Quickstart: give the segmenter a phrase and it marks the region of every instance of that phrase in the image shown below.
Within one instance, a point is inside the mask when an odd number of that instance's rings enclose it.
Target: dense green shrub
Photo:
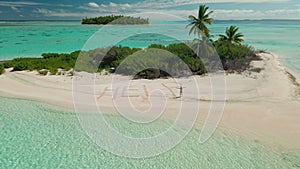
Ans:
[[[61,56],[57,53],[43,53],[42,56],[44,58],[48,58],[57,57]]]
[[[19,71],[32,69],[32,66],[31,62],[17,62],[14,66],[13,71]]]
[[[13,71],[32,70],[40,71],[45,69],[53,75],[57,74],[59,68],[68,71],[75,67],[75,62],[77,71],[96,72],[100,72],[103,70],[112,71],[112,68],[119,68],[117,73],[135,76],[135,78],[148,78],[148,79],[171,76],[167,72],[171,72],[172,76],[187,76],[189,72],[183,70],[184,66],[177,60],[171,57],[171,54],[179,57],[187,66],[192,74],[199,75],[207,73],[206,66],[214,61],[209,58],[198,58],[196,53],[190,47],[182,43],[180,44],[172,44],[167,46],[154,44],[145,49],[138,48],[120,47],[114,46],[110,48],[100,48],[88,51],[76,51],[69,54],[64,54],[52,53],[42,54],[43,58],[19,58],[3,63],[4,68],[13,67]],[[230,53],[228,53],[227,46],[215,41],[214,45],[216,50],[219,55],[225,70],[231,71],[242,71],[249,68],[250,62],[255,59],[258,59],[253,48],[246,45],[233,45]],[[141,55],[131,60],[129,56],[137,54]],[[145,68],[145,70],[138,70],[143,66],[150,66]],[[197,46],[197,44],[191,44],[191,46]],[[77,57],[80,53],[80,58]],[[165,69],[163,70],[157,68],[159,68]]]
[[[250,62],[254,60],[260,60],[260,59],[256,54],[256,52],[253,47],[247,45],[237,44],[232,44],[231,52],[228,52],[228,48],[226,44],[223,44],[219,42],[215,42],[214,44],[217,52],[218,53],[223,65],[224,69],[228,71],[234,71],[241,72],[249,68],[250,66]]]
[[[53,75],[55,75],[58,71],[58,69],[63,69],[68,71],[74,67],[78,56],[80,52],[81,51],[76,51],[69,54],[62,54],[52,53],[42,54],[43,58],[17,58],[10,61],[8,61],[4,63],[3,64],[5,68],[9,68],[12,67],[14,71],[31,70],[38,70],[47,69]]]
[[[2,64],[0,64],[0,75],[4,73],[5,72],[4,65]]]
[[[69,74],[70,76],[74,76],[75,72],[74,74],[74,71],[70,71]]]
[[[44,76],[48,74],[48,70],[41,70],[37,72],[40,73],[38,74],[44,75]]]

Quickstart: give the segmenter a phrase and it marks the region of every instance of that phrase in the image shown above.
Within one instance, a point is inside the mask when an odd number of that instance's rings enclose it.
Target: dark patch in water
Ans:
[[[8,40],[1,40],[0,43],[8,42]]]
[[[30,36],[35,36],[36,34],[28,33],[30,34],[26,34]]]
[[[42,36],[50,37],[51,35],[45,32],[41,33]]]
[[[20,36],[16,36],[19,37],[26,37],[23,35],[18,35]]]
[[[21,45],[23,43],[15,43],[15,45]]]
[[[28,41],[27,39],[22,39],[23,42]]]

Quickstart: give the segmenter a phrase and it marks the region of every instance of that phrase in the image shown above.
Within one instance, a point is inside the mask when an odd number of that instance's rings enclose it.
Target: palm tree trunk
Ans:
[[[228,49],[227,53],[229,56],[230,58],[231,56],[232,45],[231,42],[228,42]]]
[[[200,57],[200,39],[198,39],[197,48],[197,57],[201,58]]]
[[[199,39],[202,38],[203,43],[205,40],[205,36],[203,32],[201,31],[199,35],[197,47],[197,55],[200,59],[200,54],[201,50],[200,52],[200,47],[201,41],[200,43],[201,40]],[[201,34],[201,37],[200,36]]]

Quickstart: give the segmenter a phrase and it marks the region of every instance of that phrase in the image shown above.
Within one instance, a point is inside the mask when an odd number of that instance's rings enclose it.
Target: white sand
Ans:
[[[245,72],[242,74],[232,74],[226,75],[227,89],[227,96],[224,114],[218,129],[226,130],[242,136],[249,136],[250,139],[264,139],[275,144],[279,144],[295,148],[300,148],[300,86],[296,83],[300,79],[293,80],[286,70],[273,55],[267,54],[261,54],[263,61],[256,61],[252,63],[254,67],[259,67],[264,69],[261,73],[249,72]],[[165,104],[163,114],[158,114],[152,115],[173,119],[176,117],[181,101],[185,104],[194,104],[201,103],[196,127],[201,128],[209,110],[211,98],[211,88],[208,76],[201,77],[197,76],[184,79],[132,80],[129,89],[121,85],[128,81],[128,77],[113,75],[98,75],[95,81],[96,86],[95,91],[95,99],[104,112],[116,113],[113,105],[117,104],[119,109],[125,109],[130,105],[121,99],[130,98],[131,103],[137,111],[147,111],[152,104],[154,109],[153,113],[161,112],[160,107]],[[5,96],[37,100],[74,110],[72,92],[72,77],[66,76],[42,76],[35,72],[10,72],[7,69],[6,73],[0,76],[0,95]],[[183,86],[183,98],[177,98],[180,94],[180,86],[177,81]],[[196,89],[193,85],[194,80],[196,80],[200,94],[197,94]],[[166,93],[163,97],[159,91]],[[112,92],[115,102],[114,103],[112,97]],[[164,104],[165,98],[167,102]]]

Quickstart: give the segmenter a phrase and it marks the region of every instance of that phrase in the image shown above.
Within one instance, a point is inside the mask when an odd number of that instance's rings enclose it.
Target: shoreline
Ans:
[[[282,56],[272,53],[270,53],[278,63],[280,67],[282,67],[285,71],[290,80],[296,88],[295,90],[296,94],[296,95],[300,95],[300,77],[299,73],[296,72],[291,69],[286,65],[285,65],[283,60],[281,58]],[[300,96],[299,99],[300,101]]]
[[[300,109],[300,93],[294,92],[300,89],[296,82],[300,80],[287,70],[273,54],[261,53],[262,61],[254,61],[252,65],[254,67],[264,68],[261,73],[247,72],[240,74],[235,73],[226,75],[227,87],[227,99],[225,100],[225,108],[223,116],[217,130],[222,131],[228,129],[231,131],[235,130],[237,134],[245,137],[249,136],[249,139],[260,139],[252,137],[259,137],[271,144],[288,146],[286,147],[300,148],[300,114],[296,111]],[[193,77],[182,79],[175,79],[184,82],[183,99],[174,99],[179,94],[178,85],[174,79],[163,79],[149,80],[141,79],[132,81],[132,90],[124,91],[133,103],[137,103],[137,109],[143,111],[149,108],[151,97],[149,97],[154,89],[159,89],[166,93],[167,101],[166,110],[162,118],[174,119],[177,115],[175,111],[179,103],[193,104],[201,101],[201,105],[196,123],[195,128],[201,128],[206,118],[210,105],[211,97],[210,80],[208,76],[191,76]],[[2,85],[0,89],[0,95],[5,97],[27,99],[40,102],[45,103],[69,110],[74,111],[72,92],[72,81],[74,77],[54,75],[43,76],[39,75],[35,72],[21,71],[23,72],[5,72],[0,78]],[[103,108],[105,113],[117,113],[112,100],[111,95],[112,89],[109,88],[112,78],[122,81],[129,78],[117,75],[100,75],[96,77],[96,82],[97,103]],[[194,96],[193,90],[189,91],[191,87],[191,78],[195,78],[199,86],[200,95]],[[159,103],[164,98],[154,94],[153,98]],[[248,133],[255,133],[255,136]],[[147,91],[145,95],[144,89]]]
[[[281,66],[285,69],[288,74],[290,74],[295,81],[296,82],[299,84],[300,84],[300,73],[298,73],[290,68],[289,69],[288,65],[286,65],[282,59],[282,57],[283,57],[285,56],[280,56],[280,55],[273,53],[269,53],[272,55],[273,55],[280,65]]]

